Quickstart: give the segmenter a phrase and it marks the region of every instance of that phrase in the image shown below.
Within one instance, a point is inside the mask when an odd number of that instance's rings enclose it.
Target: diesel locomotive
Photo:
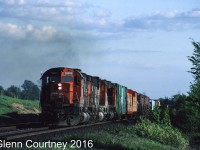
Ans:
[[[138,93],[122,85],[105,80],[102,79],[96,76],[92,76],[82,72],[80,69],[68,68],[60,67],[58,68],[52,68],[43,73],[41,77],[42,84],[41,89],[41,96],[40,100],[41,110],[41,117],[42,121],[46,124],[65,125],[76,125],[80,123],[98,122],[101,121],[135,117],[147,114],[148,109],[150,108],[149,103],[149,97],[143,94]]]

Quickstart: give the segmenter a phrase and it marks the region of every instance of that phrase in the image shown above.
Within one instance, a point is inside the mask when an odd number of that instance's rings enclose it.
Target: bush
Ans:
[[[183,137],[181,133],[176,129],[171,126],[165,125],[160,125],[153,123],[146,119],[142,119],[140,124],[139,122],[135,127],[135,133],[140,136],[148,138],[159,142],[165,144],[170,145],[176,147],[180,149],[186,149],[186,148],[188,145],[188,141],[184,138]]]
[[[149,120],[158,124],[170,125],[168,126],[172,125],[171,124],[169,112],[168,108],[164,108],[157,107],[156,106],[154,110],[149,110]]]
[[[200,111],[200,106],[198,103],[199,100],[195,100],[194,97],[177,94],[173,96],[172,100],[174,104],[173,110],[172,108],[170,112],[172,124],[178,127],[184,131],[191,131],[195,132],[200,131],[200,115],[199,117]],[[189,94],[191,94],[190,92]]]

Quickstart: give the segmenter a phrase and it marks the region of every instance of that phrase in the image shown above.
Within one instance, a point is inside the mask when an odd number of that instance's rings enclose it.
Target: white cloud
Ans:
[[[26,0],[18,0],[18,4],[22,5],[26,4]]]
[[[52,39],[53,39],[56,34],[56,29],[50,26],[45,26],[40,29],[35,29],[35,31],[33,33],[36,38],[41,41],[48,41]]]
[[[200,24],[200,9],[196,9],[186,12],[179,12],[176,10],[165,12],[156,12],[150,15],[136,16],[125,18],[122,20],[113,20],[109,11],[102,7],[79,2],[70,0],[56,0],[58,1],[44,0],[31,1],[21,0],[7,0],[7,4],[26,4],[25,7],[20,6],[12,7],[6,6],[1,10],[2,18],[16,19],[21,21],[26,20],[27,22],[31,21],[34,26],[34,21],[44,21],[50,26],[54,26],[56,27],[61,26],[65,30],[64,28],[81,31],[84,32],[88,32],[92,30],[96,32],[100,35],[102,33],[104,38],[106,34],[109,37],[121,33],[133,34],[131,33],[152,30],[165,30],[169,31],[184,30],[191,28],[197,28]],[[55,30],[49,29],[47,37],[43,35],[43,28],[40,24],[38,29],[33,28],[35,38],[42,40],[48,40],[52,39],[55,34],[59,34]]]
[[[28,22],[40,21],[44,21],[51,26],[53,23],[77,30],[97,30],[101,32],[124,32],[128,33],[137,31],[156,30],[172,30],[170,31],[178,30],[182,30],[190,28],[197,28],[200,24],[200,9],[196,9],[186,12],[179,12],[175,10],[164,12],[156,12],[150,15],[136,16],[125,18],[121,20],[113,20],[110,11],[102,7],[78,1],[68,0],[58,0],[54,1],[50,0],[39,0],[35,1],[19,0],[8,0],[4,2],[9,5],[6,5],[1,9],[1,13],[0,18],[16,19],[21,21],[25,20]],[[10,7],[11,4],[17,7]],[[24,7],[20,6],[26,4]]]
[[[30,24],[29,23],[26,27],[27,31],[29,32],[33,31],[33,26]]]
[[[19,26],[15,24],[8,23],[4,24],[5,23],[0,23],[0,27],[1,37],[2,35],[7,36],[9,36],[15,38],[24,38],[25,36],[25,34],[22,28],[22,27]]]
[[[5,3],[11,5],[17,4],[22,5],[26,4],[26,0],[5,0]]]
[[[101,10],[97,10],[97,12],[95,14],[96,17],[102,18],[106,18],[110,17],[110,12],[109,11],[104,9],[99,9]]]
[[[85,25],[87,27],[88,25],[88,30],[90,28],[91,30],[91,27],[95,28],[99,27],[103,27],[104,26],[109,25],[109,21],[104,18],[97,19],[91,18],[85,18],[82,22],[84,27]]]
[[[5,3],[8,4],[15,4],[15,0],[5,0]]]
[[[59,35],[56,30],[56,29],[51,26],[44,26],[40,28],[37,28],[35,27],[31,24],[29,24],[25,26],[20,26],[16,24],[6,23],[0,23],[0,30],[1,36],[5,36],[3,37],[9,36],[11,38],[17,39],[21,40],[32,39],[40,41],[50,41],[58,37]]]
[[[195,17],[200,17],[200,9],[196,9],[198,10],[194,10],[190,12],[190,16]]]
[[[138,30],[165,30],[169,31],[180,30],[185,30],[189,29],[196,28],[196,26],[200,26],[200,10],[198,9],[194,10],[193,10],[186,12],[179,12],[175,10],[176,11],[162,12],[156,12],[155,14],[146,16],[138,17],[133,17],[125,19],[124,23],[124,27],[127,28],[134,30],[132,31],[140,29]]]
[[[155,16],[162,16],[166,18],[173,18],[177,16],[178,14],[177,10],[173,10],[175,11],[163,12],[158,12],[160,11],[156,12]]]

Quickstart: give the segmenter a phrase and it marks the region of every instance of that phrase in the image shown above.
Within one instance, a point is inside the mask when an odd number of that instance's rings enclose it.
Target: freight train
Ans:
[[[149,97],[143,94],[137,93],[137,92],[117,83],[113,83],[110,81],[104,80],[96,76],[92,76],[85,73],[78,69],[60,67],[58,68],[52,68],[43,73],[41,77],[42,82],[40,103],[41,105],[41,117],[42,121],[46,124],[65,125],[76,125],[82,123],[97,122],[107,120],[111,120],[127,118],[132,118],[144,115],[146,115],[149,109],[151,109]]]

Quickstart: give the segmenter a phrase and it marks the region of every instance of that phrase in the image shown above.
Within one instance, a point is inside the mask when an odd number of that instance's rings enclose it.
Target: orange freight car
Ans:
[[[134,91],[130,89],[128,89],[127,98],[127,114],[130,115],[131,115],[137,112],[137,93]]]

